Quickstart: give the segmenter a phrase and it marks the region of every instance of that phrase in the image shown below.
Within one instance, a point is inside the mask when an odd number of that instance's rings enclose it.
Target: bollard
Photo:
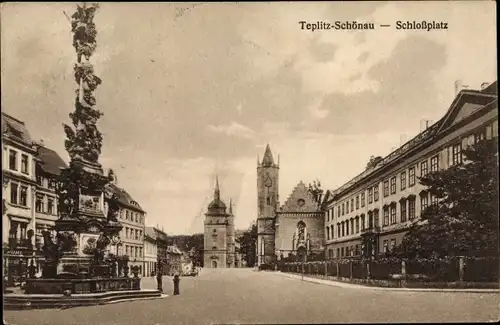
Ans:
[[[178,274],[175,274],[173,279],[174,289],[174,295],[178,295],[180,294],[179,289],[179,287],[180,279]]]

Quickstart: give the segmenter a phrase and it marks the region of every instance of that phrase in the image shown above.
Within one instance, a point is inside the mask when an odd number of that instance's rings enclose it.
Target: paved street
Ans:
[[[250,269],[218,269],[216,270],[203,270],[199,277],[181,279],[181,296],[172,296],[172,285],[170,276],[164,278],[164,289],[170,296],[162,299],[127,302],[99,306],[59,310],[5,311],[4,316],[6,321],[11,324],[22,325],[68,325],[72,324],[131,325],[197,324],[290,323],[310,323],[375,322],[379,323],[392,322],[465,322],[498,320],[499,314],[499,294],[386,291],[330,286],[305,282],[266,272],[257,272]],[[143,279],[143,288],[154,288],[156,284],[153,278]]]

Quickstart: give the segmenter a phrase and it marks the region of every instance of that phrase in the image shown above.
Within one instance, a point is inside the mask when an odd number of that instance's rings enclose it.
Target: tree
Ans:
[[[484,140],[462,151],[464,161],[447,169],[431,173],[420,179],[421,184],[428,187],[429,195],[437,197],[437,203],[430,206],[422,213],[421,220],[413,224],[403,240],[399,254],[411,258],[419,257],[468,256],[498,256],[498,142],[496,138],[489,140]]]
[[[320,202],[324,191],[321,187],[321,182],[318,180],[314,180],[312,184],[310,182],[308,186],[308,190],[312,195],[316,202]]]
[[[236,239],[240,246],[240,252],[242,255],[242,259],[246,261],[246,265],[249,267],[253,267],[256,262],[256,252],[257,230],[257,226],[255,222],[253,222],[247,230],[243,232],[243,234]]]

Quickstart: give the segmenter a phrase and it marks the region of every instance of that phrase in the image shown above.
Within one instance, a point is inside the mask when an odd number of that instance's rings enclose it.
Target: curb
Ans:
[[[441,289],[433,288],[401,288],[381,287],[367,286],[355,284],[332,280],[326,280],[313,278],[305,276],[304,275],[303,280],[301,275],[288,274],[279,272],[272,272],[276,275],[280,275],[291,279],[300,280],[307,282],[345,288],[381,291],[420,292],[442,292],[469,293],[500,293],[500,289],[457,289],[445,288]]]

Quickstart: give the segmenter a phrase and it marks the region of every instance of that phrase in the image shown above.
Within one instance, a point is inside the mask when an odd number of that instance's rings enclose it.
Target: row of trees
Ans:
[[[432,204],[422,213],[421,220],[412,225],[395,254],[407,258],[428,258],[450,256],[498,256],[499,214],[498,189],[498,138],[483,140],[463,150],[463,162],[446,169],[431,173],[420,179],[421,184],[427,187],[430,194],[437,198],[437,204]]]

